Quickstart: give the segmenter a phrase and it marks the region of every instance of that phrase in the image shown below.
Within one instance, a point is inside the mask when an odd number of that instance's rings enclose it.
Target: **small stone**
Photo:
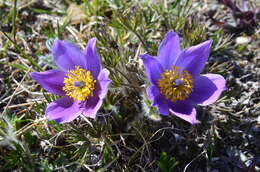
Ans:
[[[246,44],[250,42],[251,40],[251,38],[249,37],[241,36],[236,38],[236,43],[239,44]]]

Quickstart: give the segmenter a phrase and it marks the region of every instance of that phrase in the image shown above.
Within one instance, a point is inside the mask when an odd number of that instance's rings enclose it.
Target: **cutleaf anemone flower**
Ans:
[[[215,102],[226,88],[226,81],[221,75],[215,74],[211,74],[199,75],[202,71],[210,53],[211,39],[200,44],[181,50],[179,36],[172,31],[169,31],[161,43],[159,47],[157,58],[155,58],[147,54],[139,55],[143,61],[147,76],[151,84],[147,88],[146,92],[148,97],[152,102],[152,105],[157,107],[160,114],[165,115],[171,113],[193,124],[197,123],[195,105],[199,105],[203,106],[211,104]]]
[[[63,123],[69,122],[75,119],[78,115],[83,114],[88,117],[95,118],[97,112],[100,108],[107,93],[109,84],[111,81],[108,76],[109,75],[109,71],[101,66],[100,58],[95,48],[96,38],[91,38],[83,52],[81,52],[79,48],[73,44],[67,41],[55,40],[52,49],[52,57],[59,69],[57,70],[50,70],[43,72],[32,72],[31,74],[32,78],[38,82],[44,89],[51,93],[61,96],[63,97],[49,104],[46,109],[45,114],[49,120],[55,120],[56,122]]]

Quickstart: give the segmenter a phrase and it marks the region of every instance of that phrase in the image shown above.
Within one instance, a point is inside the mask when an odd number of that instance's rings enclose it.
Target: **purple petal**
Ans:
[[[32,72],[31,74],[32,78],[38,82],[44,89],[51,93],[63,96],[65,94],[62,88],[64,85],[63,81],[66,73],[58,70],[47,70],[49,71],[41,72]]]
[[[86,65],[86,61],[83,54],[77,46],[71,43],[66,41],[56,40],[53,45],[52,49],[52,53],[54,61],[56,62],[56,64],[61,70],[66,71],[75,69],[75,66],[79,66],[84,69]]]
[[[146,92],[149,99],[153,102],[154,102],[155,98],[155,97],[159,96],[163,96],[160,94],[159,88],[157,86],[151,85],[147,87]]]
[[[160,114],[163,115],[168,115],[169,113],[169,108],[168,101],[161,95],[157,96],[154,98],[153,106],[157,106]]]
[[[99,74],[99,73],[101,69],[101,64],[99,54],[98,55],[97,51],[95,47],[96,43],[96,38],[93,38],[89,40],[87,45],[83,53],[87,62],[86,65],[87,63],[87,70],[90,70],[93,77],[96,79]]]
[[[108,87],[111,81],[108,76],[109,76],[109,71],[106,69],[102,69],[98,76],[98,82],[96,86],[96,89],[93,96],[88,99],[85,103],[85,107],[82,113],[88,117],[95,118],[96,116],[97,111],[99,110],[102,104],[103,100],[107,94],[108,90]]]
[[[193,105],[191,101],[187,100],[179,100],[181,101],[171,102],[169,100],[170,108],[175,112],[176,112],[184,114],[188,114],[192,112]]]
[[[194,82],[194,91],[191,93],[190,98],[193,101],[197,104],[205,106],[213,103],[217,100],[223,91],[226,90],[226,82],[224,78],[220,75],[216,74],[205,74],[207,75],[198,76]]]
[[[152,106],[156,106],[158,109],[159,113],[163,115],[167,115],[169,114],[169,110],[168,101],[160,94],[159,90],[156,86],[152,85],[151,85],[149,86],[148,86],[146,90],[147,94],[147,96],[152,102]]]
[[[100,90],[101,88],[99,96],[100,99],[106,98],[104,97],[106,96],[108,91],[108,87],[111,82],[111,81],[108,76],[109,76],[109,71],[106,69],[102,69],[98,76],[98,80],[100,85]]]
[[[76,101],[73,100],[73,99],[66,96],[62,98],[55,101],[54,101],[48,105],[45,113],[48,119],[50,120],[54,120],[59,123],[64,123],[69,122],[75,119],[81,113],[80,108],[81,107],[80,102]]]
[[[153,102],[155,97],[157,96],[155,95],[159,95],[154,92],[156,92],[155,88],[156,90],[155,86],[151,85],[149,85],[146,90],[147,97]]]
[[[158,51],[158,55],[157,59],[162,66],[166,69],[171,69],[171,66],[174,65],[177,59],[177,58],[181,51],[180,46],[180,42],[179,37],[176,33],[171,30],[171,31],[168,32],[161,43]]]
[[[196,112],[195,108],[192,108],[192,111],[188,114],[184,114],[176,112],[175,112],[172,110],[169,111],[178,117],[192,124],[192,125],[198,123],[197,119],[196,118]]]
[[[193,124],[197,123],[196,116],[196,111],[191,102],[187,100],[183,100],[185,101],[178,101],[174,103],[171,103],[170,109],[170,113],[171,112],[175,115],[179,117],[192,124]]]
[[[200,74],[203,69],[206,62],[210,53],[210,47],[212,42],[213,41],[209,40],[198,45],[188,48],[181,52],[178,59],[177,60],[175,65],[178,66],[182,67],[186,70],[194,77],[195,77]]]
[[[147,54],[142,54],[144,55],[140,55],[140,56],[143,61],[147,76],[148,76],[148,78],[152,84],[157,85],[157,80],[161,78],[161,74],[163,71],[163,69],[161,65],[156,59],[151,56]]]
[[[98,97],[99,96],[93,96],[89,98],[85,103],[86,103],[85,106],[84,110],[82,111],[84,115],[91,118],[95,118],[98,110],[99,110],[102,104],[103,100]]]

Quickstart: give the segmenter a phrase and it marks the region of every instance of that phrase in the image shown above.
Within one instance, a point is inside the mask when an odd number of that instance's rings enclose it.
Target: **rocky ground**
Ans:
[[[252,172],[260,170],[260,96],[259,11],[259,4],[255,1],[236,1],[236,5],[227,0],[211,1],[195,1],[187,0],[165,1],[137,1],[97,0],[87,1],[75,0],[57,1],[41,0],[35,1],[0,1],[0,111],[2,115],[0,119],[0,171],[128,171],[161,171],[165,172],[176,171]],[[208,39],[213,39],[213,44],[211,54],[203,73],[217,73],[223,75],[227,81],[227,89],[216,103],[206,107],[196,107],[200,123],[193,126],[186,122],[174,116],[159,116],[155,109],[151,107],[146,98],[145,89],[147,83],[142,64],[137,55],[145,52],[156,55],[160,41],[171,28],[181,36],[183,48],[197,44]],[[30,76],[30,72],[56,68],[51,56],[51,48],[53,41],[57,38],[71,41],[83,48],[90,37],[96,37],[98,41],[97,47],[104,65],[110,72],[110,77],[113,81],[107,97],[95,120],[80,117],[70,123],[62,124],[47,120],[44,115],[46,104],[58,98],[44,91]]]

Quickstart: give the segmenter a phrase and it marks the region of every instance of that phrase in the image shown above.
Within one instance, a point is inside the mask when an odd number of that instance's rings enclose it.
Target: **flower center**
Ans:
[[[75,100],[82,101],[86,100],[89,96],[93,96],[93,91],[95,87],[96,79],[95,81],[93,77],[90,72],[91,71],[85,71],[87,70],[81,68],[78,66],[77,65],[75,70],[69,70],[68,74],[65,75],[68,77],[64,78],[64,82],[65,86],[64,85],[63,89],[67,95]]]
[[[167,70],[163,73],[161,74],[161,78],[158,82],[160,93],[164,95],[165,97],[173,102],[180,100],[185,100],[189,96],[192,91],[193,87],[193,82],[192,77],[189,73],[189,72],[185,70],[181,70],[180,67],[178,67],[172,66],[172,68],[171,70]]]

